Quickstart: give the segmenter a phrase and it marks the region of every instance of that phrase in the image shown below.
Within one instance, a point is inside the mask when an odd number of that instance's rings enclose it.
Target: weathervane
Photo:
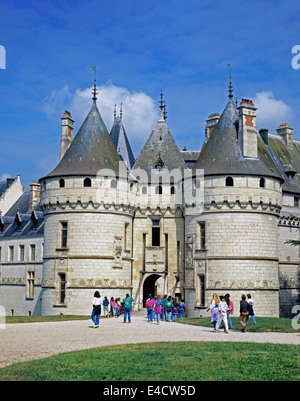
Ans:
[[[93,68],[92,66],[92,71],[94,71],[95,72],[94,79],[94,86],[92,94],[93,94],[93,98],[92,98],[95,103],[97,99],[97,93],[96,80],[96,66],[94,66]]]
[[[233,96],[233,88],[231,80],[231,64],[227,64],[227,66],[230,70],[230,80],[228,93],[229,93],[228,97],[231,99]]]

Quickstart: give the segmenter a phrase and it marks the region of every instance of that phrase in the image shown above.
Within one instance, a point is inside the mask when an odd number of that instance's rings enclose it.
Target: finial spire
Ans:
[[[233,88],[231,80],[231,64],[227,64],[227,66],[230,70],[230,75],[229,90],[228,89],[229,96],[228,94],[229,99],[232,99],[233,97]]]
[[[114,110],[114,120],[116,120],[116,105],[115,103]]]
[[[122,121],[122,116],[123,112],[122,107],[122,102],[120,105],[120,118]]]
[[[163,93],[162,88],[161,91],[160,97],[161,99],[159,103],[160,103],[159,109],[160,108],[162,112],[164,108]]]
[[[167,118],[167,114],[166,107],[167,107],[165,103],[165,100],[164,102],[164,106],[163,115],[165,121]]]
[[[94,84],[93,93],[92,91],[93,96],[92,98],[94,103],[96,103],[97,97],[97,93],[96,80],[96,67],[95,65],[92,69],[92,71],[94,71],[95,73],[94,80]]]

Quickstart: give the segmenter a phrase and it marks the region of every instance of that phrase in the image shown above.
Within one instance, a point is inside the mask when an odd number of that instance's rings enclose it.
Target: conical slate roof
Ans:
[[[187,167],[170,131],[161,113],[160,119],[159,119],[155,128],[148,139],[136,161],[134,165],[134,170],[139,168],[145,171],[151,177],[151,169],[159,169],[166,168],[170,171],[180,168],[182,172]]]
[[[238,117],[237,110],[231,98],[225,108],[219,121],[208,140],[201,150],[199,157],[193,168],[193,172],[197,169],[204,169],[204,175],[251,175],[279,177],[277,169],[269,154],[263,141],[258,134],[258,158],[253,158],[243,157],[238,141]]]
[[[113,171],[115,175],[118,175],[120,158],[112,140],[103,121],[95,101],[94,99],[93,105],[85,120],[79,130],[73,141],[67,150],[65,154],[55,169],[45,177],[63,176],[68,175],[96,175],[102,169],[109,169]]]
[[[127,136],[122,122],[122,118],[120,117],[115,117],[113,125],[110,134],[119,155],[126,165],[129,170],[133,167],[134,161],[134,156]]]

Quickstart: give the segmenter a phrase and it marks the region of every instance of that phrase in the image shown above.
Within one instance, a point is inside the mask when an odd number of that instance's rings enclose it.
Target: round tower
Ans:
[[[131,239],[134,193],[129,190],[131,183],[128,179],[127,170],[120,158],[96,105],[96,86],[94,86],[93,105],[81,127],[56,168],[46,176],[40,179],[41,187],[41,203],[45,218],[44,259],[42,289],[42,315],[71,314],[87,315],[91,313],[91,300],[95,291],[98,290],[102,296],[113,297],[122,297],[131,292],[132,237]]]
[[[235,305],[234,315],[239,315],[239,303],[242,294],[251,294],[255,301],[255,314],[262,316],[279,316],[278,237],[278,220],[282,202],[282,180],[277,171],[276,167],[269,156],[264,143],[257,133],[255,125],[255,108],[252,102],[244,99],[238,109],[234,104],[230,95],[229,101],[218,123],[203,147],[198,160],[193,169],[193,176],[197,171],[204,170],[204,186],[203,213],[195,214],[192,206],[186,208],[185,218],[186,240],[185,292],[189,315],[199,316],[209,306],[213,293],[220,295],[229,293]]]

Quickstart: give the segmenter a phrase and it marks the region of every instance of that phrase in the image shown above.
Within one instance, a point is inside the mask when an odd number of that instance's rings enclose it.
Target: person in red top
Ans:
[[[225,296],[225,300],[228,306],[227,315],[227,317],[229,329],[232,329],[232,324],[230,316],[233,314],[234,310],[234,306],[233,302],[230,298],[230,294],[226,294]]]
[[[153,298],[154,297],[150,297],[146,302],[147,313],[148,317],[148,322],[151,321],[152,323],[153,319],[153,310],[155,302]]]

